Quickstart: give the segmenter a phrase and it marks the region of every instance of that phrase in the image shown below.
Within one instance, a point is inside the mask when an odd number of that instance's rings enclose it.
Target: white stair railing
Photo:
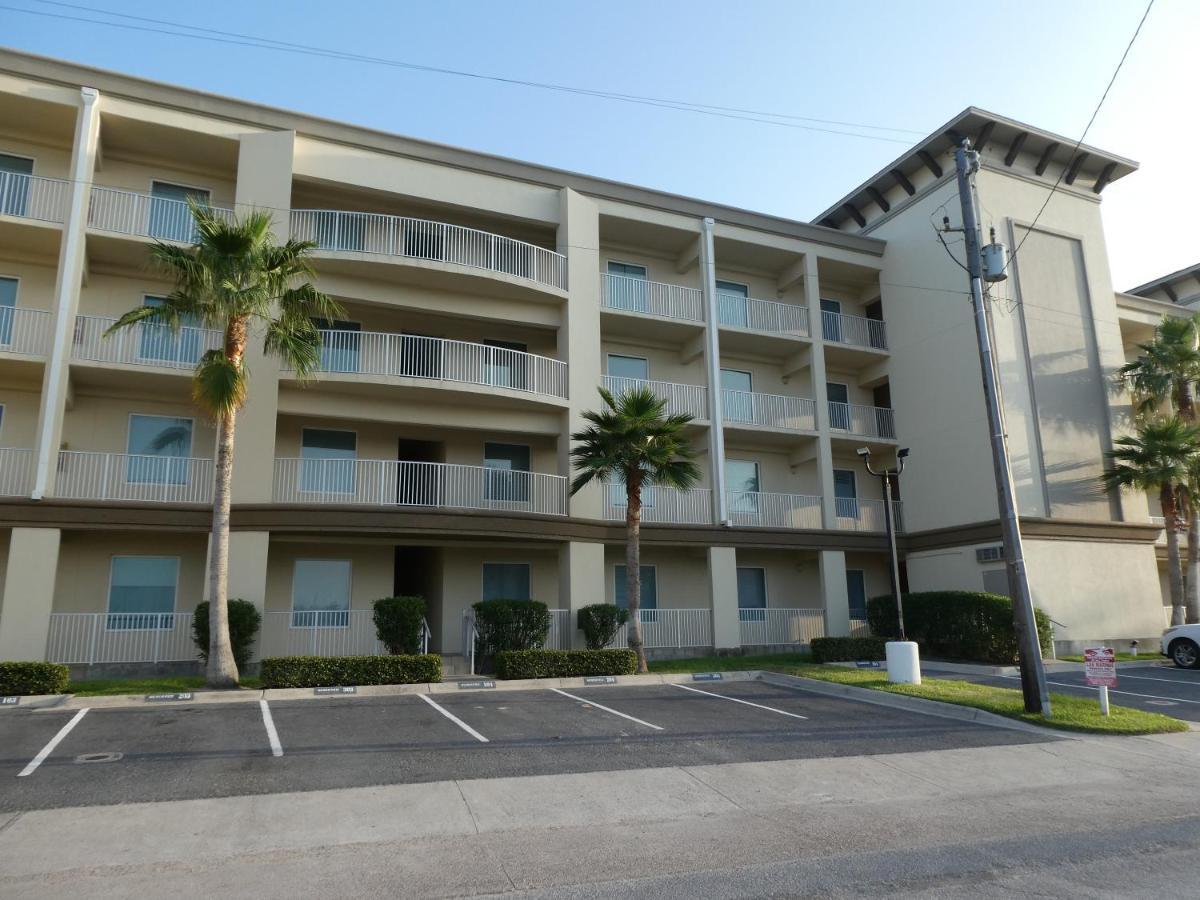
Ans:
[[[746,425],[795,430],[812,431],[816,430],[816,402],[810,399],[788,396],[722,389],[722,415],[725,423],[731,425]]]
[[[94,230],[182,243],[195,243],[198,236],[191,210],[186,202],[147,194],[98,186],[94,186],[91,191],[87,225]],[[217,217],[229,222],[234,220],[235,214],[231,209],[210,206],[206,208]]]
[[[213,459],[80,451],[59,451],[55,495],[64,498],[107,501],[131,501],[190,504],[207,504],[212,502],[214,473]]]
[[[85,315],[78,315],[76,319],[73,349],[73,358],[82,360],[174,369],[192,370],[208,350],[219,349],[222,344],[222,334],[219,330],[182,326],[177,332],[165,325],[150,323],[139,323],[108,335],[105,333],[117,322],[115,318]]]
[[[689,415],[697,419],[707,418],[707,390],[704,386],[657,381],[606,375],[602,379],[602,385],[616,397],[628,391],[648,387],[656,397],[667,400],[666,414],[671,415]]]
[[[808,336],[810,332],[807,307],[775,301],[762,300],[734,294],[717,292],[718,320],[721,326],[775,334]]]
[[[64,223],[66,213],[69,185],[67,181],[0,170],[0,216],[10,216],[54,223]]]
[[[700,289],[646,280],[634,277],[603,273],[601,277],[603,303],[606,308],[619,311],[641,313],[669,318],[698,322],[703,321],[703,295]]]
[[[32,356],[45,356],[49,349],[49,337],[50,315],[48,311],[23,307],[14,307],[0,306],[0,353],[11,353]]]

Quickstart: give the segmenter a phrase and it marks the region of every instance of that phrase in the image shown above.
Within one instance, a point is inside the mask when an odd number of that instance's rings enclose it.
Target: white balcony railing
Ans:
[[[346,251],[449,263],[515,276],[563,290],[567,290],[567,271],[566,256],[526,242],[471,228],[402,216],[346,211],[314,210],[292,210],[291,215],[292,238],[315,242],[320,250]]]
[[[68,197],[69,182],[61,180],[4,171],[0,171],[0,216],[10,216],[62,224],[65,219]]]
[[[50,312],[44,310],[21,307],[0,306],[0,352],[32,356],[44,356],[48,352],[49,344]]]
[[[545,649],[560,650],[570,650],[575,627],[570,609],[550,609],[551,623],[545,645]]]
[[[699,289],[645,280],[633,277],[609,274],[602,274],[602,285],[603,305],[609,309],[646,314],[701,323],[704,317],[702,293]]]
[[[810,399],[788,396],[722,389],[722,414],[725,425],[747,425],[782,429],[816,431],[816,403]]]
[[[292,504],[335,504],[377,506],[407,506],[518,512],[563,516],[567,514],[568,479],[561,476],[475,466],[390,460],[281,458],[274,461],[274,498],[276,502]]]
[[[836,528],[840,530],[871,532],[884,532],[886,528],[884,501],[848,498],[836,498],[835,507],[837,517]],[[904,531],[903,518],[903,507],[901,501],[893,501],[893,510],[895,528],[898,533]]]
[[[707,647],[713,646],[712,609],[644,609],[639,610],[642,629],[643,646],[647,649]],[[620,648],[628,647],[628,625],[620,628],[610,646]]]
[[[717,292],[718,320],[721,326],[775,334],[808,336],[810,332],[807,307],[797,305],[751,298],[739,295]]]
[[[354,610],[286,611],[264,613],[257,655],[261,658],[287,656],[312,656],[327,657],[388,655],[388,648],[378,639],[373,609]],[[430,633],[428,624],[422,621],[419,653],[428,653]]]
[[[742,646],[798,644],[809,644],[815,638],[823,637],[825,633],[824,622],[824,609],[815,608],[763,608],[763,609],[739,609],[740,638]]]
[[[214,476],[213,459],[80,451],[60,451],[55,492],[56,496],[75,499],[108,501],[112,500],[186,504],[207,504],[212,502]]]
[[[199,656],[192,635],[193,614],[188,612],[167,613],[51,613],[46,652],[46,661],[63,664],[129,663],[151,663],[195,660]]]
[[[823,338],[827,341],[852,346],[883,350],[887,350],[887,343],[885,323],[881,320],[852,316],[826,311],[821,312]]]
[[[339,330],[322,330],[321,370],[327,372],[418,378],[490,386],[561,398],[567,398],[567,364],[559,360],[491,345],[411,335]]]
[[[853,435],[891,440],[896,439],[894,412],[891,408],[858,405],[829,401],[830,430],[846,432]]]
[[[163,368],[192,370],[208,350],[217,349],[222,346],[222,333],[218,330],[183,326],[176,332],[166,325],[150,323],[139,323],[106,336],[107,330],[118,321],[114,318],[85,315],[78,315],[76,319],[74,337],[73,358],[82,360]]]
[[[704,386],[656,381],[605,375],[602,380],[603,386],[616,397],[628,391],[648,387],[658,398],[667,400],[666,414],[671,415],[689,415],[697,419],[707,419],[707,390]]]
[[[95,230],[126,235],[140,236],[181,243],[194,243],[198,237],[191,210],[186,202],[147,194],[94,186],[91,191],[88,215],[88,226]],[[226,221],[233,221],[235,215],[231,209],[209,206],[209,212]]]
[[[731,491],[727,495],[727,514],[732,525],[743,526],[795,529],[822,529],[822,510],[821,497],[817,496],[762,492]]]
[[[652,485],[642,487],[642,505],[641,522],[655,524],[712,524],[711,489],[692,489],[684,491]],[[604,516],[605,520],[625,522],[627,506],[626,492],[623,484],[607,483],[600,486],[604,493]]]
[[[0,448],[0,496],[28,496],[32,488],[36,459],[33,450],[25,448]]]

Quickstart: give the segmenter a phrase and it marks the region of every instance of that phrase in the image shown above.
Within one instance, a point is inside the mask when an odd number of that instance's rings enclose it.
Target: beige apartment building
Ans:
[[[1004,589],[978,361],[964,277],[932,235],[943,209],[958,224],[951,152],[958,133],[975,138],[985,154],[978,184],[985,219],[1011,247],[1028,235],[994,315],[1033,589],[1063,644],[1154,637],[1163,627],[1154,524],[1145,497],[1108,497],[1094,488],[1104,452],[1128,419],[1128,399],[1109,391],[1107,377],[1165,304],[1113,292],[1099,217],[1099,192],[1135,164],[978,110],[968,110],[811,223],[787,220],[6,51],[0,63],[0,659],[49,659],[80,666],[190,665],[190,612],[204,596],[214,431],[190,402],[190,369],[220,335],[195,327],[174,334],[150,326],[104,337],[115,317],[170,290],[146,263],[152,240],[191,241],[185,200],[193,196],[224,214],[270,209],[278,236],[314,240],[318,286],[344,305],[345,319],[325,323],[321,377],[305,386],[255,348],[250,398],[238,424],[229,591],[264,611],[259,655],[377,653],[370,604],[393,593],[421,593],[429,602],[430,649],[453,658],[462,652],[464,611],[482,599],[529,596],[553,609],[552,647],[581,646],[573,612],[586,604],[623,601],[623,491],[615,484],[570,495],[569,437],[605,385],[616,391],[644,382],[686,414],[705,477],[694,491],[650,490],[642,532],[647,646],[660,655],[798,644],[863,628],[866,598],[889,590],[882,487],[855,455],[862,446],[888,464],[901,445],[913,450],[895,509],[907,581],[912,588]],[[1065,166],[1059,194],[1031,233],[1027,224]]]

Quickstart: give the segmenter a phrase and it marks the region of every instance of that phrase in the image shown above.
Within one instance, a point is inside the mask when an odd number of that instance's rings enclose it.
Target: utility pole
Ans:
[[[1012,597],[1014,625],[1020,656],[1020,669],[1025,711],[1050,717],[1051,710],[1024,558],[1016,501],[1005,437],[999,384],[997,380],[982,286],[983,272],[979,227],[974,198],[972,176],[979,169],[978,153],[971,150],[970,140],[964,139],[955,154],[967,267],[981,362],[982,375],[1010,593]]]

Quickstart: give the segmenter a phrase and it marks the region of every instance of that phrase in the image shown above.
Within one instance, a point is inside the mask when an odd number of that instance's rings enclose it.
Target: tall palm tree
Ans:
[[[1153,341],[1138,345],[1141,356],[1119,369],[1119,376],[1134,394],[1137,412],[1142,415],[1152,415],[1169,405],[1185,424],[1197,425],[1197,413],[1193,387],[1200,378],[1200,317],[1184,318],[1164,317],[1156,328]],[[1187,524],[1187,577],[1185,587],[1187,621],[1200,622],[1200,495],[1200,482],[1193,478],[1186,481],[1184,499],[1189,501],[1181,511]]]
[[[227,594],[231,480],[237,412],[246,398],[248,379],[244,358],[249,340],[261,335],[266,353],[279,358],[302,379],[319,368],[321,338],[313,319],[333,319],[343,314],[337,304],[310,284],[315,274],[308,259],[314,243],[290,240],[276,245],[269,212],[253,211],[237,221],[227,221],[207,208],[189,200],[196,231],[195,243],[188,247],[156,241],[151,251],[152,262],[175,282],[175,288],[161,305],[139,307],[125,313],[106,334],[144,322],[169,327],[176,334],[184,324],[219,329],[224,335],[222,347],[204,353],[193,373],[193,400],[218,424],[208,585],[210,645],[205,679],[211,687],[236,687],[239,677],[229,638]]]
[[[591,425],[570,437],[577,444],[570,453],[577,473],[572,483],[572,496],[594,480],[603,486],[623,483],[626,502],[626,592],[629,614],[629,645],[637,655],[638,673],[648,672],[641,627],[640,530],[644,487],[656,485],[685,491],[701,478],[694,451],[683,432],[692,416],[665,414],[667,400],[658,398],[648,387],[638,387],[623,392],[616,398],[604,388],[598,389],[605,407],[599,411],[588,411],[582,415]]]
[[[1184,624],[1184,596],[1179,552],[1180,496],[1184,485],[1200,463],[1200,430],[1183,422],[1177,415],[1166,419],[1146,421],[1139,425],[1136,435],[1122,437],[1114,441],[1115,448],[1105,454],[1112,464],[1101,478],[1109,491],[1130,488],[1158,494],[1162,508],[1167,543],[1168,579],[1172,608],[1172,625]]]

